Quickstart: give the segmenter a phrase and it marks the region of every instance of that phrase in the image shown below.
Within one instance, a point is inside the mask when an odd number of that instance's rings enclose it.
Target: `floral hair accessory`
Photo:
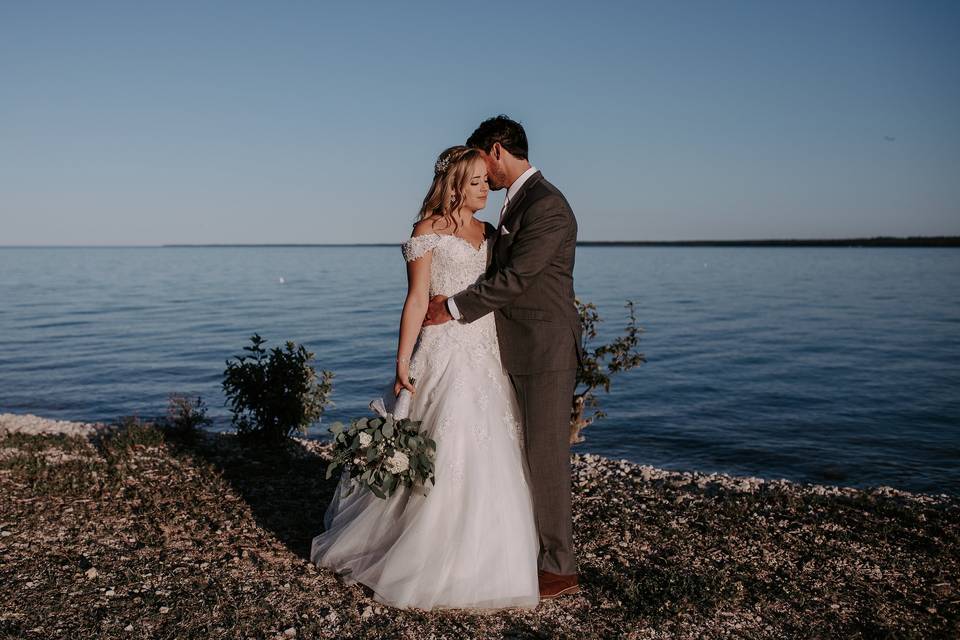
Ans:
[[[449,166],[450,162],[450,156],[448,155],[438,159],[435,164],[435,174],[439,175],[445,172]]]

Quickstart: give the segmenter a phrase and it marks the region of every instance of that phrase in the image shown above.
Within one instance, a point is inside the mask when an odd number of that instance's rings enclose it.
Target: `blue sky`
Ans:
[[[906,2],[340,3],[302,2],[244,3],[0,2],[0,245],[303,242],[398,242],[405,238],[431,177],[433,159],[446,145],[461,143],[483,118],[503,112],[525,123],[533,161],[568,197],[580,222],[580,238],[655,240],[960,234],[960,2]],[[493,220],[503,197],[494,193],[481,217]]]

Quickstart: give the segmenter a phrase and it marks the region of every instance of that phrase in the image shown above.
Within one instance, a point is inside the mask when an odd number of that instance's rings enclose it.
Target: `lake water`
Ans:
[[[960,249],[581,247],[574,276],[579,297],[597,304],[604,320],[601,338],[611,338],[626,323],[625,300],[636,301],[647,364],[615,377],[611,393],[600,397],[610,416],[589,428],[577,449],[671,469],[713,471],[854,486],[888,485],[912,491],[960,494]],[[366,402],[392,379],[398,318],[405,292],[405,270],[398,247],[226,247],[222,248],[0,248],[0,412],[31,413],[63,419],[111,421],[122,415],[162,415],[170,391],[204,396],[220,430],[230,427],[220,387],[225,358],[240,352],[255,331],[276,345],[289,338],[316,352],[315,367],[335,371],[334,406],[323,423],[367,414]],[[324,425],[311,428],[312,437],[325,437]]]

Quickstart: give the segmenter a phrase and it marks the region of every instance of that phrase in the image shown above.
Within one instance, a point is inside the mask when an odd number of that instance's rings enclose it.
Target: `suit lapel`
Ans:
[[[516,213],[522,210],[520,206],[525,199],[531,187],[543,178],[542,173],[538,171],[531,175],[514,196],[513,200],[509,202],[507,207],[504,213],[502,221],[496,230],[497,236],[493,244],[493,260],[497,260],[498,254],[497,249],[504,235],[501,231],[505,225],[512,235],[516,230],[506,224]]]
[[[541,171],[537,171],[530,176],[514,196],[513,200],[509,202],[507,207],[504,212],[503,219],[497,230],[498,236],[498,241],[502,231],[502,227],[506,226],[506,222],[510,219],[511,215],[520,210],[520,205],[526,197],[529,190],[535,183],[540,181],[543,177]],[[514,231],[511,227],[507,226],[511,233]]]

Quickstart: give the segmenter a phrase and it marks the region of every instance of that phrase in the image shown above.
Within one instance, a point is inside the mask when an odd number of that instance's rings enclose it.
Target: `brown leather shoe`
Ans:
[[[577,574],[569,575],[563,575],[555,574],[540,570],[538,574],[539,589],[541,599],[551,599],[566,595],[578,593],[579,591]]]

